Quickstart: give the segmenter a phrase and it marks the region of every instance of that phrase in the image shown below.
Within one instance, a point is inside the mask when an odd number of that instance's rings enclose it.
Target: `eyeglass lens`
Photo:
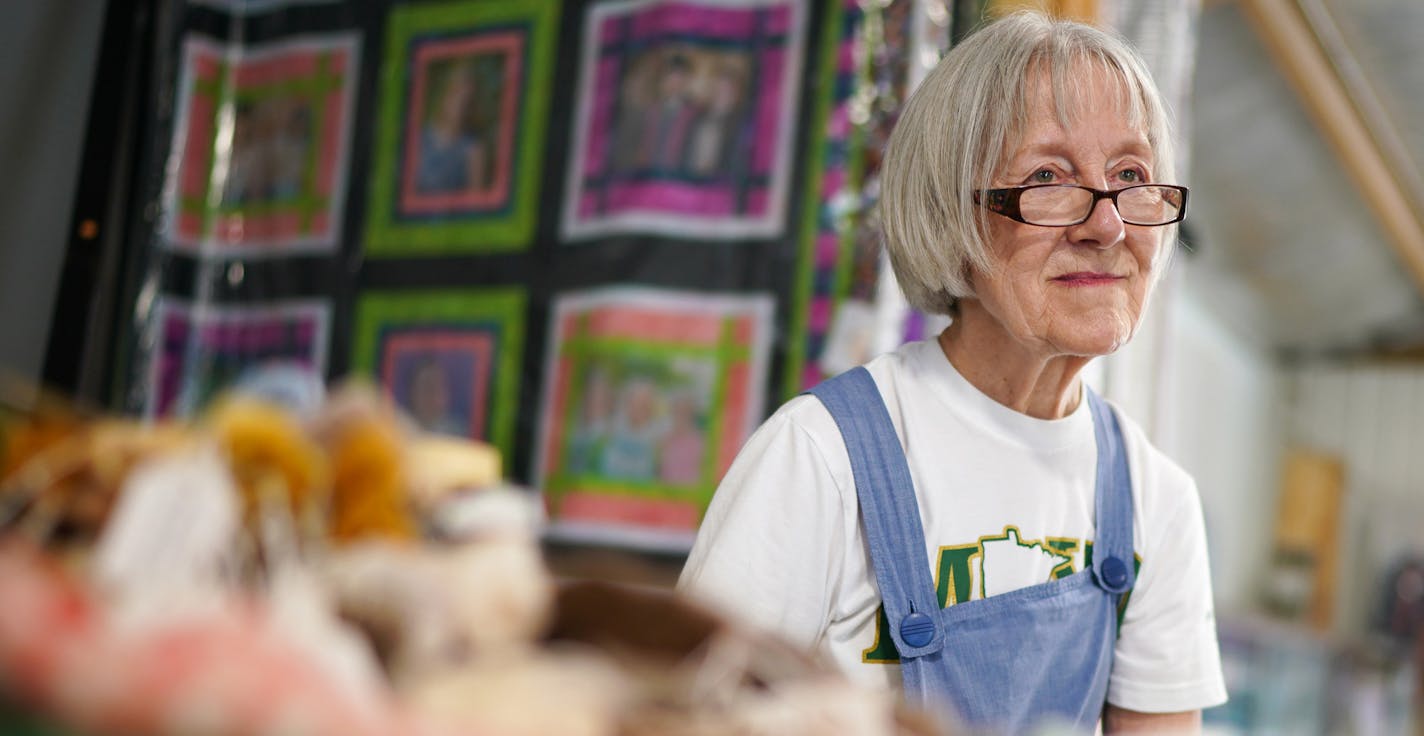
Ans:
[[[1023,190],[1019,200],[1020,217],[1033,224],[1048,226],[1068,225],[1083,221],[1090,213],[1095,199],[1092,191],[1075,187],[1059,187],[1055,186]],[[1167,187],[1139,186],[1124,190],[1117,196],[1118,213],[1126,223],[1142,225],[1157,225],[1171,222],[1177,218],[1180,207],[1180,194],[1175,190]]]

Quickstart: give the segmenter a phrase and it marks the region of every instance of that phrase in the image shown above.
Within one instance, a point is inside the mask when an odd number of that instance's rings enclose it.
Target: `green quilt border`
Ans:
[[[496,378],[490,389],[489,442],[499,450],[504,461],[504,472],[508,473],[511,467],[525,333],[525,315],[527,296],[521,287],[497,287],[459,290],[399,290],[367,291],[360,296],[356,305],[351,370],[375,379],[379,332],[382,327],[428,321],[486,319],[502,325],[496,360]]]
[[[591,337],[584,334],[586,314],[579,317],[577,331],[560,342],[554,365],[569,360],[569,387],[562,417],[544,417],[548,421],[560,421],[567,427],[575,426],[589,359],[611,353],[624,357],[649,357],[659,359],[682,356],[714,359],[716,367],[709,406],[723,406],[726,400],[728,375],[734,366],[750,366],[754,351],[735,340],[735,325],[747,315],[723,317],[716,343],[690,344],[624,337]],[[551,517],[559,519],[561,502],[573,490],[591,490],[605,495],[641,500],[691,502],[696,506],[700,518],[705,514],[719,482],[718,467],[724,447],[720,444],[726,429],[724,412],[712,411],[706,431],[707,441],[699,482],[692,485],[671,486],[658,481],[634,482],[605,479],[594,474],[574,475],[561,471],[544,478],[543,491],[551,504]],[[545,452],[562,458],[567,450],[568,435],[563,435],[564,446],[545,448]],[[540,426],[541,442],[547,434],[547,427]],[[749,405],[746,411],[754,413],[760,409]]]
[[[427,3],[397,7],[390,14],[380,80],[380,105],[364,238],[365,254],[374,257],[391,257],[483,253],[523,250],[532,239],[537,221],[538,200],[560,7],[558,0],[522,0],[513,3],[496,0],[468,0],[464,2]],[[519,21],[530,22],[520,118],[518,122],[515,178],[509,213],[472,222],[399,223],[392,208],[399,175],[396,170],[404,110],[407,44],[415,34],[446,29],[459,30]]]

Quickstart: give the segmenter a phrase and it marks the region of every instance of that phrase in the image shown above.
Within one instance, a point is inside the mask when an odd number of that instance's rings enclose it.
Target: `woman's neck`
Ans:
[[[941,349],[954,367],[970,384],[999,403],[1021,413],[1040,419],[1059,419],[1077,409],[1081,396],[1079,372],[1092,358],[1072,355],[1044,355],[1005,334],[994,319],[965,319],[962,313],[938,338]]]

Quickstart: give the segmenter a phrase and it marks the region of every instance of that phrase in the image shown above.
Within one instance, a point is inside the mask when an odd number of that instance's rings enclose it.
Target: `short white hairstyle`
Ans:
[[[1046,71],[1059,122],[1067,128],[1096,73],[1118,80],[1130,125],[1144,131],[1153,155],[1153,182],[1175,184],[1172,136],[1165,104],[1142,58],[1123,38],[1081,23],[1051,19],[1029,10],[998,19],[977,30],[947,54],[910,97],[889,140],[882,168],[880,212],[886,246],[895,275],[911,306],[927,313],[950,314],[960,297],[972,297],[970,272],[993,273],[987,246],[988,212],[971,201],[974,190],[989,188],[1009,147],[1025,132],[1038,90],[1037,76]],[[1162,228],[1160,248],[1170,254],[1175,226]]]

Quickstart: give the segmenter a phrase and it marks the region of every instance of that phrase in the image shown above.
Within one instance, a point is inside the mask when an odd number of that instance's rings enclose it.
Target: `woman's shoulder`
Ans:
[[[920,343],[909,343],[897,349],[880,355],[859,366],[867,371],[874,382],[877,395],[888,411],[897,432],[902,432],[904,403],[924,402],[927,398],[923,393],[932,372],[926,366],[932,358],[926,355],[927,348]],[[785,402],[763,424],[757,433],[775,433],[800,432],[814,440],[829,458],[848,463],[843,438],[834,417],[822,401],[808,391]],[[843,373],[824,380],[829,381],[843,380]]]
[[[848,467],[849,462],[840,428],[831,412],[819,398],[808,390],[783,403],[757,430],[757,434],[784,437],[799,435],[813,442],[832,468]],[[901,431],[894,408],[899,394],[905,391],[904,382],[911,363],[903,348],[875,357],[862,366],[873,379],[878,397],[890,412],[897,431]],[[845,373],[825,379],[821,386],[825,386],[827,382],[844,380]]]
[[[813,395],[803,394],[789,400],[760,425],[746,441],[719,486],[718,495],[776,498],[779,505],[792,497],[815,506],[836,510],[837,515],[854,508],[853,476],[848,455],[836,424],[829,412]]]
[[[827,445],[835,445],[828,440],[839,439],[839,430],[830,412],[818,398],[809,393],[802,393],[783,403],[758,429],[754,436],[767,435],[764,439],[775,437],[809,439],[819,447],[824,455]]]
[[[1113,407],[1118,418],[1127,452],[1136,498],[1150,514],[1174,517],[1183,512],[1201,508],[1195,480],[1179,463],[1155,444],[1142,426],[1114,403]]]
[[[1156,472],[1166,476],[1179,483],[1192,483],[1191,476],[1181,465],[1155,444],[1146,431],[1136,419],[1124,411],[1122,407],[1110,401],[1118,420],[1131,459],[1137,460],[1139,455],[1142,461]]]

